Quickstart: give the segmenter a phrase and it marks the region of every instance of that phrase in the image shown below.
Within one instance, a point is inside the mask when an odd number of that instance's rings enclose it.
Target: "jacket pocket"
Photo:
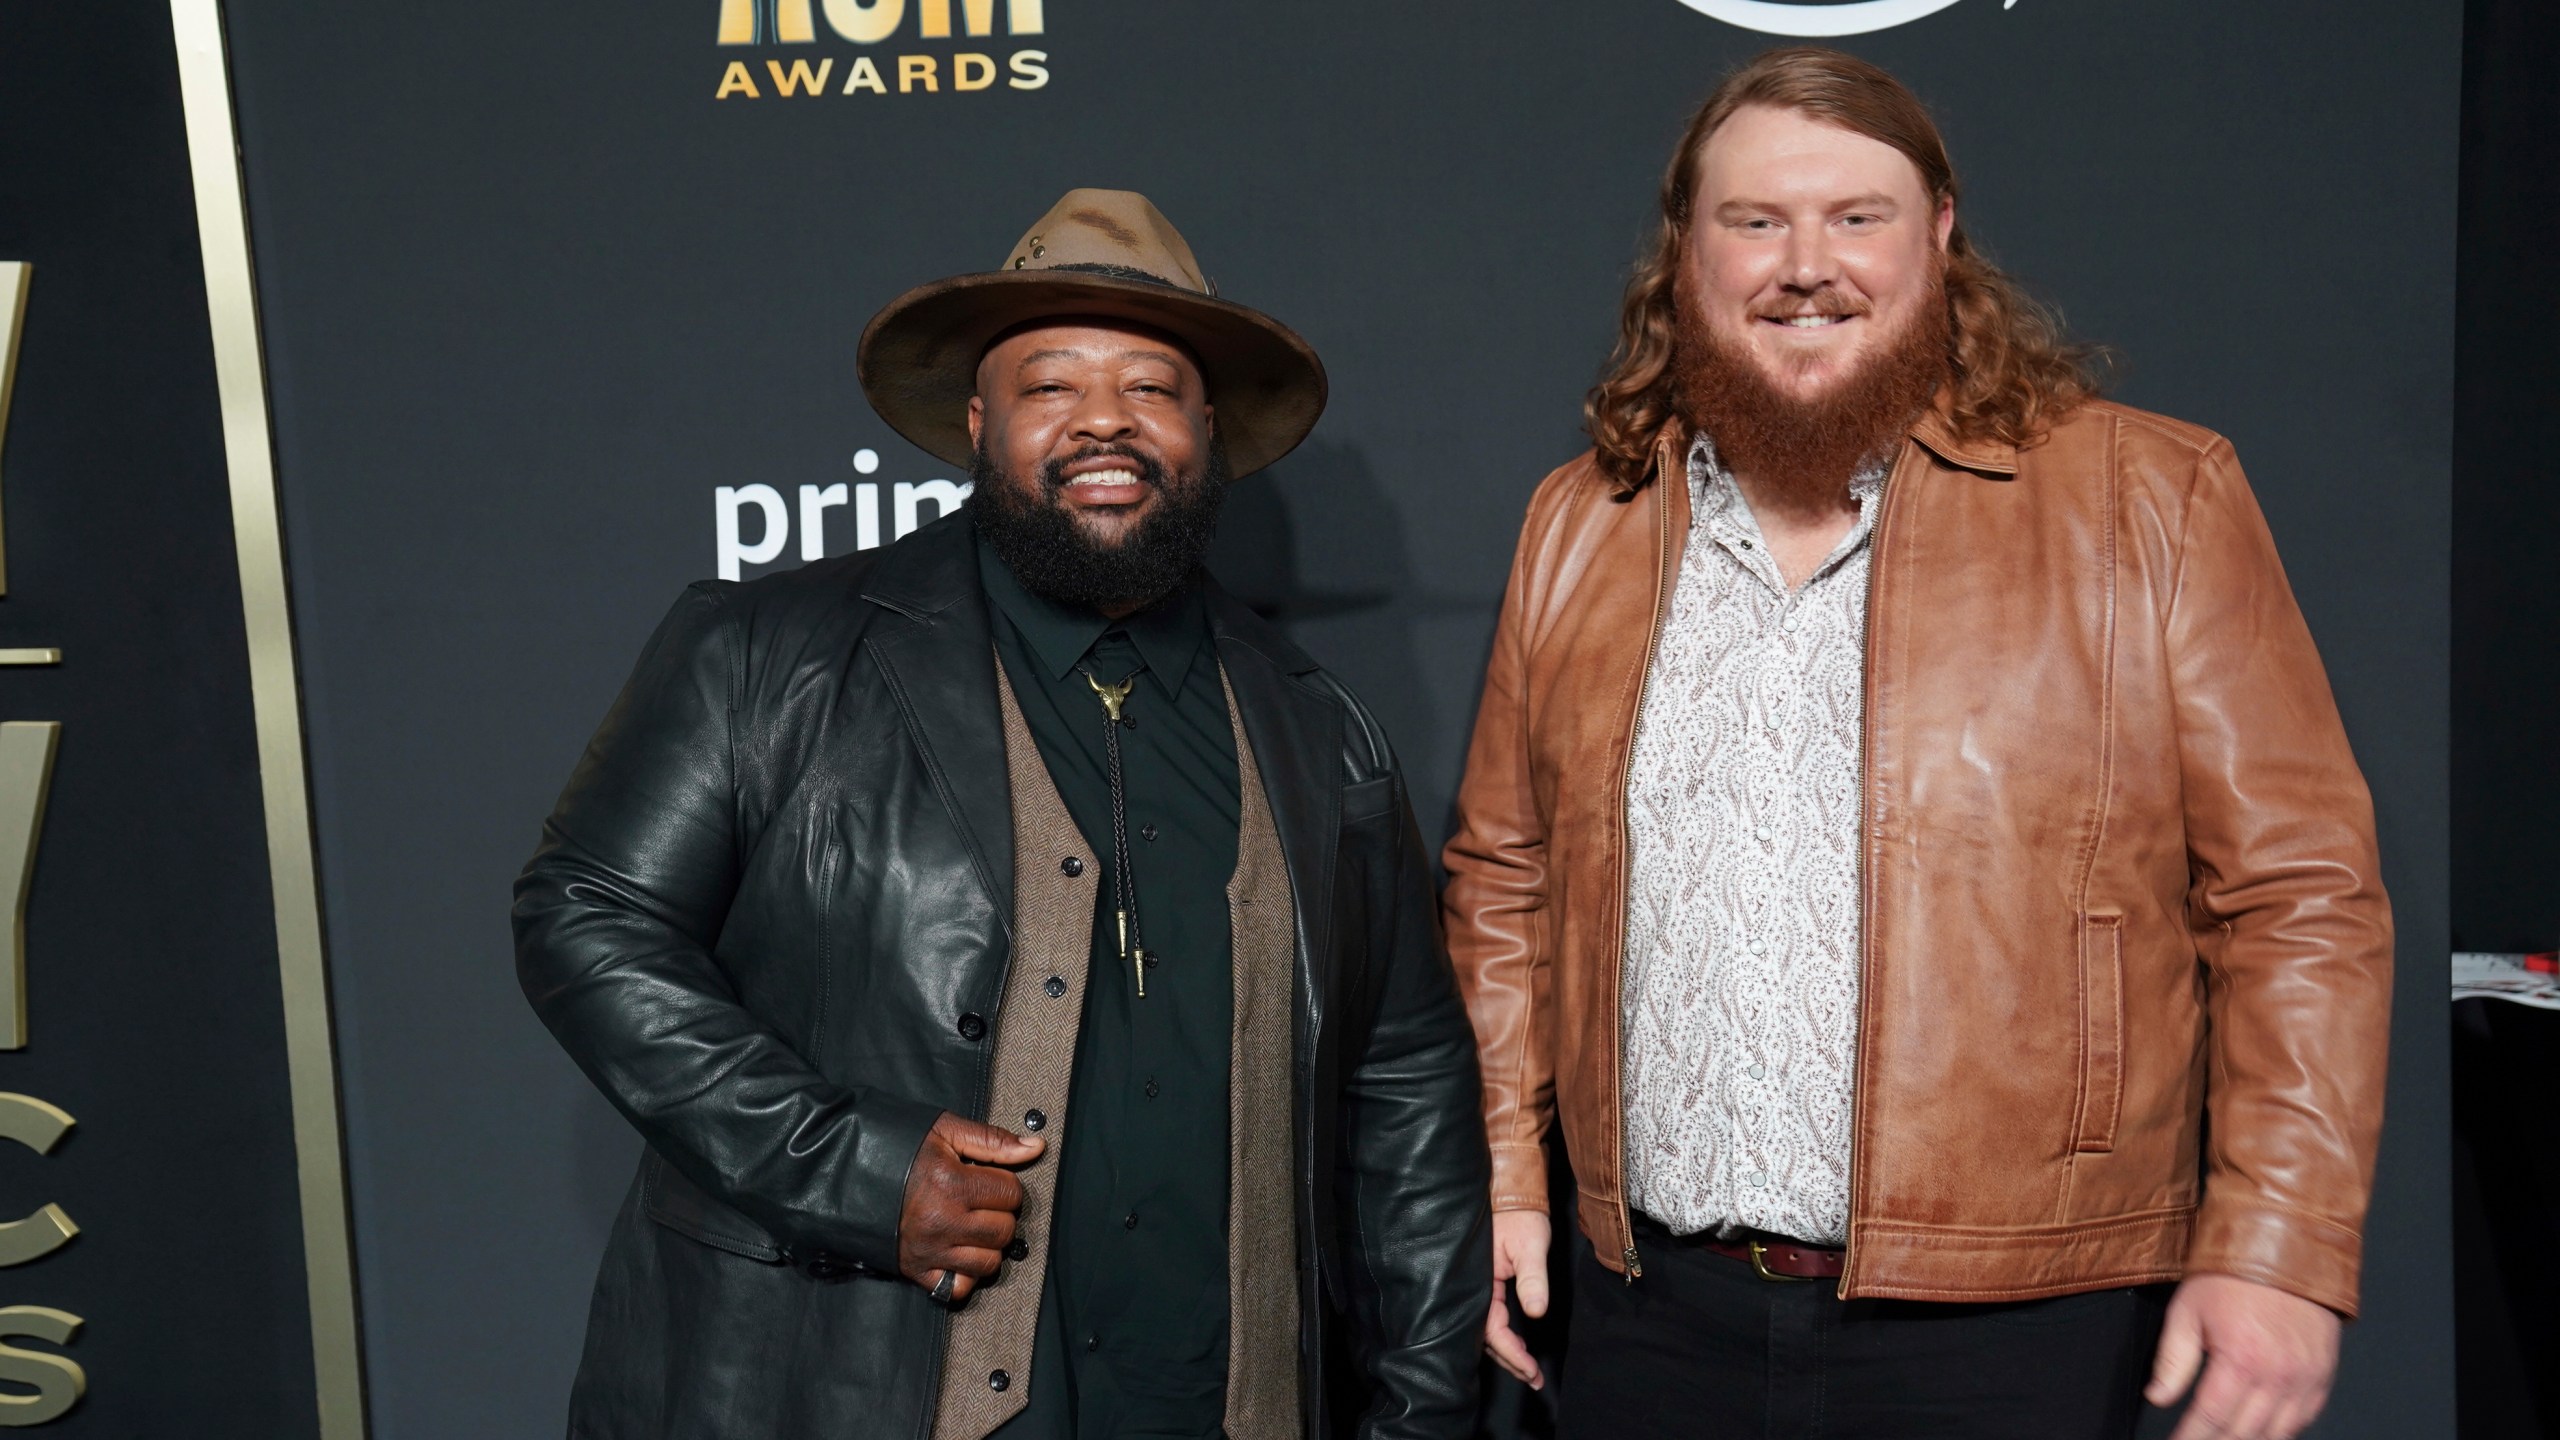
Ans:
[[[2078,1109],[2074,1129],[2074,1152],[2081,1153],[2112,1151],[2121,1106],[2123,1085],[2123,1031],[2122,914],[2091,914],[2082,916],[2079,940],[2082,1068]]]
[[[705,1194],[651,1148],[643,1159],[640,1182],[644,1212],[656,1223],[703,1244],[738,1256],[768,1263],[781,1263],[782,1249],[752,1220]]]
[[[1391,811],[1395,801],[1394,776],[1388,775],[1346,785],[1342,790],[1343,824],[1348,825],[1376,818]]]

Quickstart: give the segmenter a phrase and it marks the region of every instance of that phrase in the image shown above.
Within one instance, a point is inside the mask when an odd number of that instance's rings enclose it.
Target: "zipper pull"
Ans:
[[[1626,1279],[1629,1284],[1644,1275],[1639,1252],[1631,1242],[1623,1249],[1623,1259]]]

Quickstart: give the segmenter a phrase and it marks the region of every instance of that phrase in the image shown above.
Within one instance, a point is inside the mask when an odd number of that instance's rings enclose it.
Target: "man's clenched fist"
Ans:
[[[1045,1142],[945,1112],[935,1123],[915,1158],[905,1189],[898,1238],[900,1271],[917,1284],[932,1291],[950,1271],[955,1281],[946,1298],[953,1305],[965,1299],[976,1283],[994,1276],[1014,1235],[1023,1195],[1021,1183],[1008,1168],[1029,1164],[1044,1152]]]

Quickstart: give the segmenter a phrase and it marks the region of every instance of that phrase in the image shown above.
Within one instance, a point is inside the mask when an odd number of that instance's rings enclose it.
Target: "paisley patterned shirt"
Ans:
[[[1860,956],[1861,741],[1869,542],[1885,477],[1875,469],[1851,482],[1860,515],[1854,527],[1801,590],[1789,593],[1746,500],[1702,437],[1687,457],[1693,521],[1638,724],[1628,780],[1631,855],[1623,983],[1625,1156],[1629,1202],[1677,1233],[1757,1229],[1829,1246],[1845,1243]]]

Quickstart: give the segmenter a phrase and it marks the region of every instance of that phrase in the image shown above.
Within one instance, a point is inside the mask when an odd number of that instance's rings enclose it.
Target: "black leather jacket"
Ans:
[[[876,551],[750,582],[695,585],[664,620],[573,776],[515,893],[520,983],[544,1023],[649,1144],[602,1263],[568,1429],[593,1440],[927,1436],[945,1332],[942,1312],[896,1269],[896,1232],[909,1162],[939,1112],[984,1116],[991,1033],[1008,960],[1013,867],[1008,789],[988,617],[964,515]],[[1490,1292],[1487,1158],[1472,1034],[1435,935],[1432,879],[1394,756],[1361,704],[1274,629],[1211,585],[1212,632],[1263,773],[1297,902],[1295,1172],[1307,1432],[1435,1439],[1467,1434],[1474,1421],[1479,1332]]]

